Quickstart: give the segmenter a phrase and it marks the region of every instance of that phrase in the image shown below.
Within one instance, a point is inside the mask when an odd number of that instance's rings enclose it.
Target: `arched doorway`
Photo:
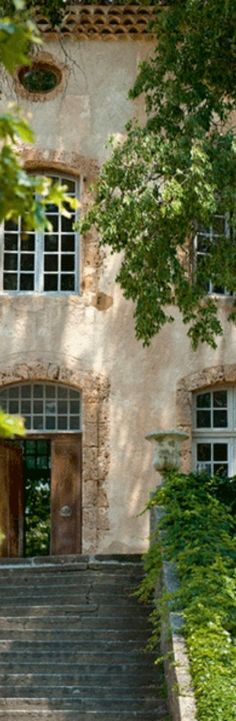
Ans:
[[[36,382],[16,384],[6,387],[0,391],[0,406],[9,413],[20,414],[25,418],[27,434],[24,440],[11,442],[2,441],[0,445],[0,490],[2,502],[0,508],[0,529],[4,535],[0,548],[0,556],[15,556],[48,555],[81,553],[81,408],[79,391],[62,384]]]

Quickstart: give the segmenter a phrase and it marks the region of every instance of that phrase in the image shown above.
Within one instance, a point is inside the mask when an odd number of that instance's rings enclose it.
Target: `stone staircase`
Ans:
[[[148,609],[139,604],[131,594],[138,582],[142,572],[140,560],[138,556],[88,557],[70,557],[47,559],[0,560],[0,721],[89,721],[131,721],[135,719],[145,721],[167,721],[168,715],[164,691],[163,669],[159,666],[154,666],[152,655],[143,651],[150,631],[148,620]]]

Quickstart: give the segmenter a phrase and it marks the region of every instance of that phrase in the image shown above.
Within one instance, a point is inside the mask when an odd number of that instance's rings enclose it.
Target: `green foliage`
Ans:
[[[25,432],[23,420],[20,416],[16,416],[7,414],[0,410],[0,436],[6,438],[10,438],[15,435],[20,436],[24,436]]]
[[[214,284],[225,287],[234,294],[236,290],[236,243],[222,234],[215,244],[210,245],[208,256],[196,269],[193,265],[193,239],[198,226],[209,227],[216,212],[220,210],[229,216],[235,236],[236,161],[236,138],[234,128],[230,128],[230,113],[236,106],[235,74],[236,60],[236,8],[234,0],[169,0],[163,9],[160,5],[156,21],[157,47],[153,58],[142,64],[130,98],[136,98],[143,92],[146,100],[147,120],[143,127],[134,122],[127,126],[124,142],[111,141],[112,156],[103,166],[100,178],[95,188],[95,201],[82,222],[82,231],[86,232],[94,223],[101,238],[101,243],[109,245],[113,252],[123,251],[121,267],[117,278],[126,296],[135,302],[136,335],[147,344],[166,322],[174,321],[170,306],[176,305],[188,330],[194,349],[201,341],[216,347],[216,337],[222,333],[216,298],[206,296],[206,287],[209,280]],[[236,302],[231,300],[229,318],[235,322]]]
[[[236,547],[236,518],[229,513],[234,502],[232,488],[227,492],[228,479],[222,479],[220,491],[216,480],[193,474],[187,476],[176,473],[166,475],[165,485],[158,489],[149,506],[160,506],[166,510],[159,523],[161,539],[158,532],[155,537],[145,560],[147,575],[138,594],[146,599],[155,587],[157,578],[160,574],[161,558],[175,563],[179,584],[177,591],[170,596],[169,601],[170,606],[183,614],[184,628],[189,655],[197,705],[197,716],[199,721],[236,721],[236,576],[235,569]],[[157,608],[153,617],[154,626],[154,641],[159,621]],[[217,497],[224,495],[224,488],[226,493],[226,504]],[[233,485],[235,491],[235,479]]]
[[[40,555],[49,555],[50,551],[50,484],[45,478],[39,479],[33,484],[30,478],[26,476],[25,487],[25,505],[26,509],[25,520],[25,555],[29,557]]]

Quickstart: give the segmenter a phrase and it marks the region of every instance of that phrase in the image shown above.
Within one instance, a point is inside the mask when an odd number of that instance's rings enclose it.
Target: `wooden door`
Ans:
[[[64,554],[75,554],[81,552],[81,436],[78,434],[61,434],[52,440],[51,459],[52,466],[51,475],[51,555]]]
[[[23,555],[24,509],[24,501],[23,497],[24,493],[23,465],[22,458],[22,449],[12,443],[1,440],[0,443],[0,530],[3,537],[0,543],[0,557],[14,557]]]

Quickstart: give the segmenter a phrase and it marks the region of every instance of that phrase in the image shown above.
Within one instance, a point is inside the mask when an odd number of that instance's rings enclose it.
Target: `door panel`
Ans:
[[[0,445],[0,531],[4,534],[4,538],[0,544],[0,557],[14,557],[23,555],[23,538],[24,516],[24,509],[23,496],[24,490],[23,473],[22,452],[21,448],[14,445],[9,442],[1,440]]]
[[[81,552],[81,435],[60,434],[56,438],[52,440],[52,446],[51,495],[51,555],[64,554],[72,554]]]

